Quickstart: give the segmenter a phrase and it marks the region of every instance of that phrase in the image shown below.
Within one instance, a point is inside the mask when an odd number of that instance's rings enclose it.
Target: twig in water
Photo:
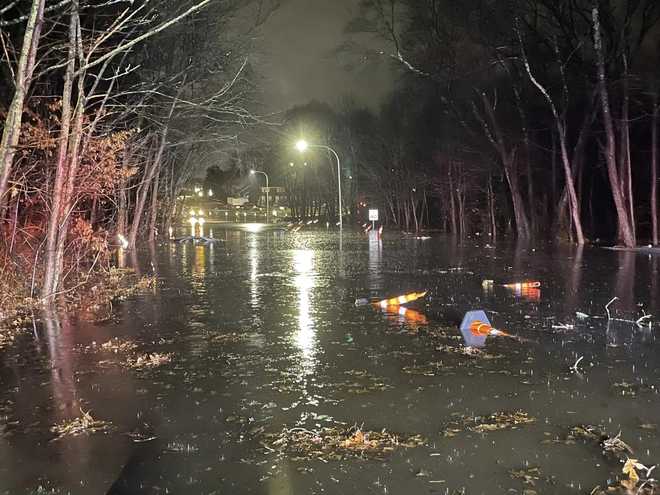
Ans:
[[[584,356],[580,356],[573,365],[569,368],[572,372],[579,373],[578,367],[580,362],[584,359]]]
[[[607,313],[608,319],[608,320],[612,320],[611,315],[609,310],[609,306],[617,300],[618,300],[618,297],[614,296],[605,306],[605,309]]]
[[[635,322],[637,326],[642,327],[645,320],[650,320],[652,317],[652,315],[648,314],[646,314],[641,317]],[[651,321],[648,321],[648,326],[651,326]]]

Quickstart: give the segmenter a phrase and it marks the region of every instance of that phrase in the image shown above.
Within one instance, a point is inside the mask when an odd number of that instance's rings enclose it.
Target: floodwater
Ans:
[[[591,248],[501,247],[490,249],[480,239],[461,246],[442,236],[423,241],[389,233],[383,240],[358,234],[261,232],[255,228],[215,232],[226,241],[212,245],[167,244],[141,257],[141,271],[159,275],[158,289],[113,305],[110,319],[100,323],[82,321],[74,315],[44,315],[33,331],[0,354],[0,494],[314,494],[413,494],[569,493],[586,493],[621,476],[621,463],[605,457],[596,443],[563,441],[573,425],[594,424],[613,437],[618,434],[634,451],[634,457],[647,466],[660,462],[660,345],[657,327],[607,319],[604,305],[617,296],[610,315],[617,320],[635,320],[646,313],[660,320],[659,257]],[[267,437],[296,427],[314,432],[326,427],[355,425],[368,430],[424,436],[425,445],[398,449],[383,457],[308,460],[273,447]],[[494,325],[527,340],[490,337],[480,355],[464,355],[458,326],[465,310],[484,309]],[[536,421],[496,431],[462,429],[446,435],[448,425],[468,418],[520,410]],[[371,306],[355,307],[355,298],[391,296],[428,288],[428,297],[410,305],[410,315],[389,314]],[[80,416],[81,409],[112,426],[104,430],[59,438],[50,428]],[[152,352],[172,355],[161,366],[133,368],[124,365],[137,355]],[[509,290],[498,284],[534,279],[543,283],[539,292]],[[135,349],[115,353],[98,347],[113,337],[135,344]],[[518,480],[510,471],[540,467],[536,480]],[[483,279],[494,280],[492,289],[482,287]],[[577,373],[568,370],[582,356]]]

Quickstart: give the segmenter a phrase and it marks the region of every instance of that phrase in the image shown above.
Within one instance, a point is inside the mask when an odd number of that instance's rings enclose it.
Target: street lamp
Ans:
[[[269,179],[268,175],[264,172],[255,170],[254,169],[250,171],[250,175],[260,174],[264,175],[266,180],[266,223],[269,223]]]
[[[343,228],[342,200],[341,185],[341,168],[340,159],[336,151],[330,147],[325,145],[309,144],[306,140],[302,139],[296,142],[295,148],[301,153],[303,153],[309,148],[315,148],[324,149],[330,152],[335,156],[337,164],[338,189],[339,217],[339,222],[340,230],[344,229]]]

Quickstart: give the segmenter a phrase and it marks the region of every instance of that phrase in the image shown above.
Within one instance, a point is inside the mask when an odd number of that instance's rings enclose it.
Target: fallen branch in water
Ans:
[[[636,325],[640,327],[644,326],[643,323],[645,320],[649,320],[648,322],[648,326],[651,326],[651,322],[650,320],[652,317],[653,316],[649,314],[645,314],[637,320],[635,321]]]
[[[648,326],[650,327],[652,323],[651,322],[652,315],[648,314],[644,314],[636,320],[632,320],[617,318],[612,318],[609,308],[613,303],[619,299],[619,298],[615,296],[605,305],[605,309],[607,314],[608,321],[616,321],[634,324],[639,327]],[[648,319],[648,323],[646,326],[645,323]]]
[[[584,356],[580,356],[575,362],[569,369],[573,372],[577,374],[579,374],[579,370],[578,368],[579,364],[584,358]]]
[[[609,306],[619,299],[615,296],[605,305],[605,309],[608,317],[608,320],[612,320],[611,315],[609,310]]]

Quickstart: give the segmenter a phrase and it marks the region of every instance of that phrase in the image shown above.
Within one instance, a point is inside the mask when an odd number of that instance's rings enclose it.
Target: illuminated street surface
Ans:
[[[393,234],[381,241],[345,231],[340,245],[338,233],[286,233],[252,228],[214,233],[225,242],[211,245],[164,244],[153,260],[145,253],[141,268],[156,266],[161,282],[156,292],[117,303],[111,320],[95,324],[67,315],[41,325],[0,356],[0,494],[46,493],[67,494],[199,494],[520,493],[529,488],[542,493],[586,493],[621,473],[620,461],[606,458],[596,443],[566,440],[573,425],[598,425],[612,437],[619,433],[641,462],[660,461],[659,414],[660,352],[656,329],[606,319],[604,305],[616,295],[620,299],[611,307],[617,318],[636,320],[645,310],[657,320],[660,258],[594,249],[552,251],[512,247],[484,250],[478,242],[459,247],[441,236],[422,242]],[[312,432],[331,426],[352,427],[424,437],[425,445],[398,449],[383,458],[301,459],[268,443],[268,435],[295,428]],[[491,338],[473,355],[464,350],[459,326],[464,312],[484,308],[492,324],[530,341]],[[121,365],[124,355],[97,349],[112,337],[135,343],[138,352],[171,354],[171,360],[160,366],[132,369]],[[464,418],[522,411],[535,421],[496,431],[481,428],[447,428]],[[80,408],[112,426],[104,431],[56,439],[50,428],[80,414]],[[391,297],[421,290],[430,292],[406,311],[354,306],[354,299]],[[503,282],[541,280],[540,298],[519,297],[504,288],[482,289],[484,278]],[[541,469],[530,482],[511,474],[534,467]],[[576,311],[591,316],[577,319]]]

